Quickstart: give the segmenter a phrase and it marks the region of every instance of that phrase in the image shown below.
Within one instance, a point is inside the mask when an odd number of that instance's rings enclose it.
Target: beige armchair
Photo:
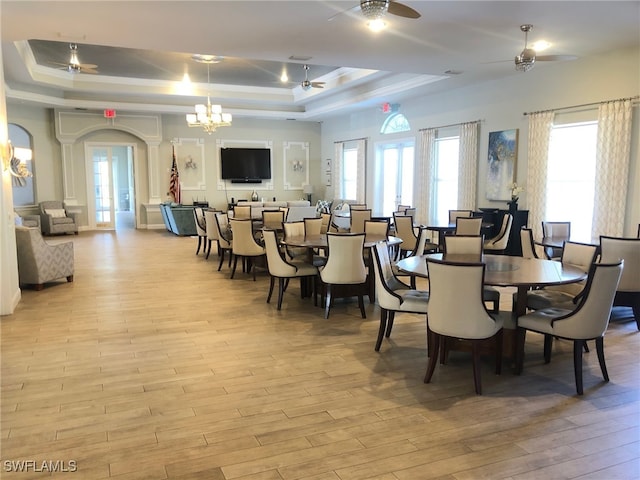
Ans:
[[[39,203],[42,232],[46,235],[51,235],[69,233],[78,234],[78,225],[77,214],[68,212],[65,204],[61,201],[44,201]]]
[[[43,238],[39,228],[21,227],[15,227],[18,264],[19,281],[21,285],[33,285],[36,290],[42,290],[45,283],[64,278],[69,282],[73,282],[74,266],[74,256],[73,243],[69,242],[53,245],[48,244]]]

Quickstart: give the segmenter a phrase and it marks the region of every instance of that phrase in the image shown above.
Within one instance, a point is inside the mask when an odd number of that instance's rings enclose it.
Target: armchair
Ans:
[[[78,235],[78,225],[77,214],[68,212],[63,201],[44,201],[39,203],[42,232],[43,234],[47,235],[62,234],[70,232]]]
[[[73,282],[74,266],[74,256],[73,243],[69,242],[53,245],[48,244],[43,238],[39,229],[35,228],[17,226],[15,230],[18,261],[19,282],[23,285],[33,285],[36,290],[42,290],[45,283],[62,278],[66,278],[68,282]]]

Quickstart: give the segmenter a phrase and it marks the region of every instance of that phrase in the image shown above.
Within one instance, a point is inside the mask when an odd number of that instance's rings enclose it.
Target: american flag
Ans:
[[[179,174],[177,166],[175,150],[175,146],[172,147],[173,154],[173,158],[170,176],[169,190],[169,194],[173,199],[174,203],[180,203],[181,199],[181,192],[180,187]]]

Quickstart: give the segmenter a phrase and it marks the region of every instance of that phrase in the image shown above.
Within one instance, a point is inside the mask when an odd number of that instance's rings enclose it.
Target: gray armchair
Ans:
[[[44,201],[39,203],[42,232],[43,234],[48,235],[71,233],[78,234],[78,227],[77,214],[68,212],[63,201]]]
[[[39,228],[20,227],[15,227],[19,280],[21,285],[33,285],[36,290],[42,290],[45,283],[64,278],[69,282],[73,282],[74,268],[74,257],[73,242],[68,242],[51,245],[44,240]]]

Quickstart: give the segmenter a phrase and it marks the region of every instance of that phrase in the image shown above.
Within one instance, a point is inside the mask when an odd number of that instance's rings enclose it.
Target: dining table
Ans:
[[[565,241],[568,241],[586,244],[590,245],[599,246],[600,240],[598,236],[594,237],[590,237],[578,236],[574,235],[572,236],[545,236],[538,240],[534,240],[535,244],[543,246],[547,248],[552,248],[563,249]]]
[[[476,255],[434,253],[410,257],[397,261],[397,268],[403,272],[428,279],[427,259],[431,258],[440,260],[460,262],[475,262],[482,261],[485,265],[485,272],[484,283],[489,286],[508,287],[516,287],[517,291],[513,311],[517,317],[526,314],[527,296],[527,291],[533,288],[564,284],[575,283],[586,279],[587,273],[577,267],[552,260],[540,259],[506,255],[484,254],[480,257]]]

